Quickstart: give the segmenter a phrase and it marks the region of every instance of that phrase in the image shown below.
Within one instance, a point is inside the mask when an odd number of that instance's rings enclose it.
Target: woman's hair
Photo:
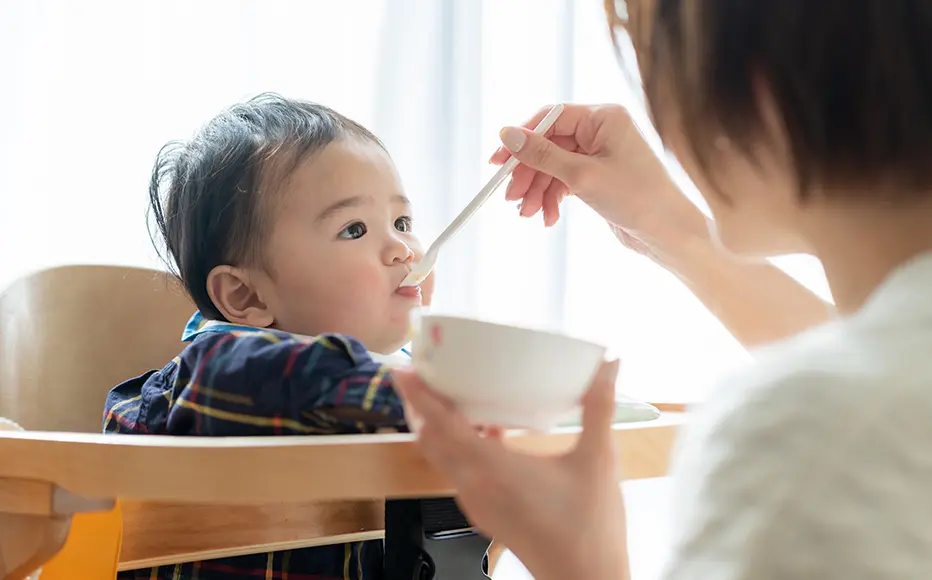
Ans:
[[[263,247],[271,220],[274,195],[279,186],[299,164],[334,141],[347,137],[366,140],[381,146],[379,139],[365,128],[330,109],[313,103],[289,99],[273,94],[263,94],[246,102],[232,106],[208,122],[189,141],[168,143],[158,154],[151,177],[149,191],[151,216],[155,227],[150,229],[153,241],[169,268],[179,277],[198,308],[206,318],[223,320],[223,316],[212,302],[207,291],[207,275],[218,265],[243,265],[261,263]]]
[[[675,110],[681,116],[687,142],[704,171],[712,166],[716,139],[725,138],[753,161],[755,144],[767,133],[760,109],[760,95],[769,93],[781,119],[803,198],[817,186],[831,196],[846,188],[879,190],[881,195],[917,196],[932,190],[932,2],[924,0],[632,0],[627,2],[604,0],[611,31],[627,30],[635,47],[646,96],[659,132],[664,135],[665,111]]]

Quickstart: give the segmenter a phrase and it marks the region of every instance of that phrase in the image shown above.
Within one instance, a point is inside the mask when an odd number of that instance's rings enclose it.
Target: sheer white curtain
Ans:
[[[614,61],[598,0],[260,0],[81,0],[14,0],[0,4],[0,110],[5,114],[0,140],[0,287],[30,270],[62,263],[115,263],[158,267],[145,226],[147,178],[154,156],[164,141],[189,135],[220,108],[266,90],[325,103],[369,126],[385,140],[403,175],[426,244],[471,197],[495,168],[486,165],[501,126],[519,122],[545,103],[557,101],[619,101],[637,105],[627,81]],[[715,320],[670,276],[620,247],[592,211],[572,201],[560,226],[545,231],[536,220],[519,219],[515,207],[493,200],[441,257],[435,310],[566,331],[607,343],[624,358],[625,391],[650,397],[701,398],[704,383],[741,357],[741,350]],[[820,274],[805,262],[801,273],[818,287]]]

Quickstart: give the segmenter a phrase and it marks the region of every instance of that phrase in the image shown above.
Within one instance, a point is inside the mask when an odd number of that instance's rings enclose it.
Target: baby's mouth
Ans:
[[[396,289],[402,288],[401,284],[405,281],[412,270],[411,266],[405,263],[404,269],[404,273],[398,280],[396,284]]]
[[[405,298],[409,298],[413,300],[419,300],[421,297],[421,290],[419,286],[406,286],[404,287],[399,287],[395,290],[395,294]]]

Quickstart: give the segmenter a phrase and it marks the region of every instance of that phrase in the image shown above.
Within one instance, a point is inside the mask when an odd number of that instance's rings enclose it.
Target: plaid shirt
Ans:
[[[388,429],[405,430],[402,404],[394,391],[386,366],[376,361],[358,341],[337,334],[306,337],[276,331],[205,321],[195,314],[183,338],[191,342],[182,353],[160,370],[147,372],[112,389],[106,401],[103,422],[104,433],[161,434],[199,436],[316,435],[370,433]],[[120,573],[119,579],[208,580],[238,578],[305,580],[374,580],[382,578],[382,541],[369,541],[210,560]]]

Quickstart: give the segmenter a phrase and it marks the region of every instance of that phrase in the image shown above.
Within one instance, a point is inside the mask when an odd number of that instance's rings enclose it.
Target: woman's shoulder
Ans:
[[[723,379],[707,402],[700,407],[692,424],[687,428],[684,443],[706,454],[720,447],[729,454],[755,456],[763,452],[762,462],[779,456],[785,467],[796,456],[802,465],[820,455],[833,455],[848,447],[855,424],[860,436],[911,445],[896,425],[906,417],[932,426],[932,325],[926,333],[892,331],[889,327],[865,324],[856,317],[834,321],[789,340],[766,347],[756,352],[753,361]]]
[[[675,542],[676,547],[672,577],[687,577],[706,561],[733,559],[736,572],[775,566],[781,578],[804,575],[806,564],[832,562],[839,574],[819,577],[851,577],[879,561],[907,561],[926,562],[928,545],[926,509],[932,509],[926,488],[932,476],[932,463],[928,459],[932,435],[932,325],[893,326],[855,317],[835,322],[757,352],[754,362],[723,380],[713,396],[694,415],[679,442],[675,462],[675,500],[682,529]],[[904,532],[926,539],[920,543],[901,542]]]
[[[798,415],[811,408],[838,416],[850,413],[863,414],[865,406],[883,406],[896,405],[898,400],[926,392],[925,386],[932,378],[932,324],[925,329],[899,328],[869,324],[857,317],[833,321],[792,338],[762,348],[754,352],[752,361],[723,379],[715,391],[724,406],[739,405],[747,411],[753,411],[763,405],[769,408],[768,414],[785,413],[789,416]]]

